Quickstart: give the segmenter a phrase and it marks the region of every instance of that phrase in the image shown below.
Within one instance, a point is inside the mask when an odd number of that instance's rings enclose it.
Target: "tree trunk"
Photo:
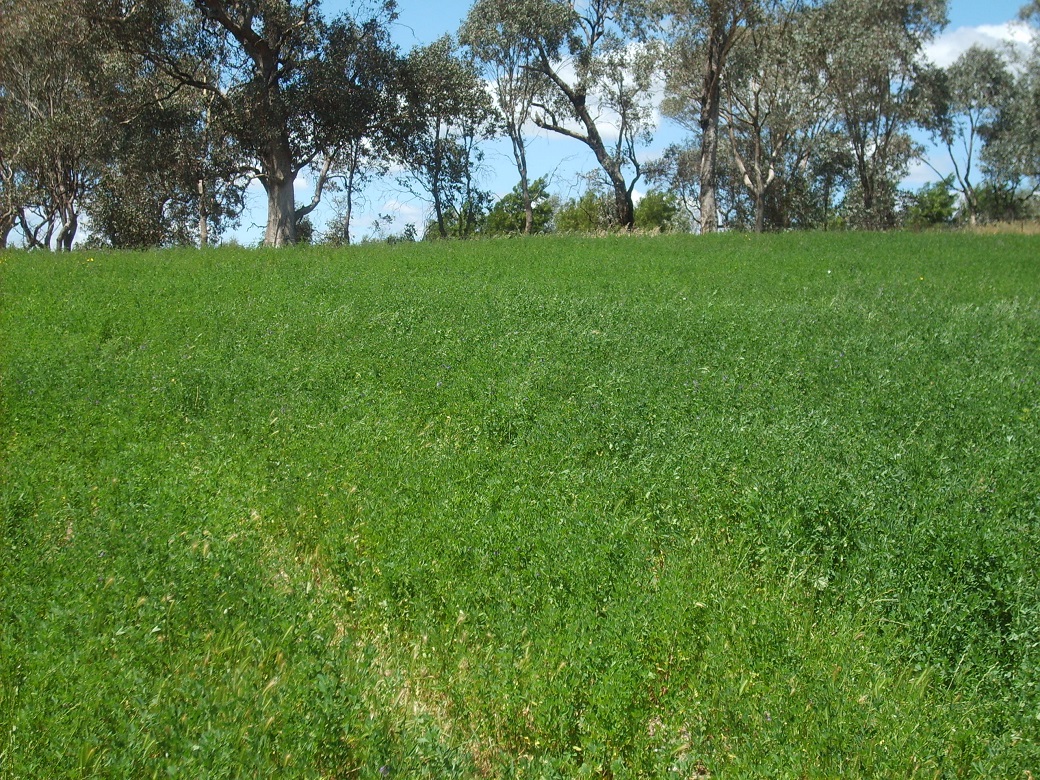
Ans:
[[[615,199],[616,208],[619,226],[627,230],[631,230],[634,226],[634,205],[631,194],[623,181],[614,181]]]
[[[522,195],[524,203],[525,216],[524,235],[528,235],[532,234],[533,230],[534,217],[533,212],[533,204],[528,183],[526,173],[521,180]]]
[[[525,215],[524,235],[530,235],[533,231],[533,204],[531,196],[525,145],[524,140],[518,128],[511,123],[508,132],[512,143],[514,158],[520,177],[521,193]]]
[[[978,200],[976,192],[973,186],[965,180],[963,189],[965,197],[965,202],[969,215],[969,224],[974,228],[978,223]]]
[[[439,238],[445,239],[448,237],[447,226],[446,228],[444,211],[441,200],[441,195],[439,185],[437,185],[433,194],[435,215]]]
[[[208,219],[209,215],[206,200],[206,191],[205,180],[200,178],[197,184],[199,199],[199,240],[200,248],[206,248],[209,242],[208,237]]]
[[[527,171],[526,160],[523,163],[520,167],[521,179],[521,187],[525,216],[524,235],[530,235],[533,231],[533,224],[534,220],[533,211],[533,205]]]
[[[60,251],[70,252],[72,249],[73,242],[78,228],[78,219],[76,214],[73,210],[70,214],[67,219],[63,219],[62,226],[56,238],[56,248]]]
[[[589,136],[596,144],[593,148],[600,163],[611,182],[614,191],[616,215],[619,227],[630,231],[634,226],[634,206],[630,188],[626,184],[624,177],[616,160],[609,156],[604,143],[597,130],[592,125],[589,129]]]
[[[351,225],[353,205],[354,171],[356,169],[352,166],[347,184],[345,190],[345,208],[342,239],[345,245],[351,245]]]
[[[543,58],[539,71],[553,81],[569,101],[586,132],[584,136],[557,124],[536,118],[535,123],[541,127],[581,141],[593,151],[600,165],[607,174],[614,190],[618,224],[627,230],[634,226],[634,206],[629,188],[626,184],[618,160],[611,156],[599,131],[595,119],[590,112],[587,105],[587,96],[584,88],[571,89]],[[638,180],[639,172],[634,179]]]
[[[268,198],[268,218],[265,234],[264,245],[270,247],[281,247],[294,244],[296,240],[294,182],[290,181],[268,181],[266,187]]]
[[[721,96],[721,76],[723,44],[721,37],[715,30],[709,35],[708,52],[705,67],[699,124],[701,129],[700,182],[700,210],[702,234],[718,232],[717,198],[716,192],[717,181],[718,132]]]
[[[262,159],[264,176],[262,180],[268,196],[268,215],[264,245],[270,247],[279,247],[295,244],[296,240],[295,197],[294,183],[295,175],[292,164],[292,156],[287,136],[282,135],[270,142]]]
[[[14,227],[16,220],[14,214],[0,216],[0,250],[6,249],[8,245],[8,239],[10,234]]]

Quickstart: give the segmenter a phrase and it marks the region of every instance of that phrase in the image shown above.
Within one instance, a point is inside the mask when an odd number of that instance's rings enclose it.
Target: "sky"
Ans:
[[[949,65],[973,43],[997,47],[1007,42],[1024,44],[1029,42],[1029,31],[1015,23],[1019,9],[1026,0],[949,0],[949,26],[926,47],[926,55],[939,66]],[[566,198],[579,194],[585,187],[581,174],[597,168],[594,156],[580,142],[543,133],[533,141],[529,156],[531,177],[548,176],[551,190]],[[394,39],[404,52],[418,45],[428,44],[442,35],[456,32],[473,0],[398,0],[399,17],[391,30]],[[389,180],[370,187],[354,214],[351,231],[357,238],[371,233],[374,221],[383,213],[394,217],[390,231],[399,231],[409,222],[421,227],[426,222],[427,206]],[[509,192],[519,179],[506,140],[487,145],[483,186],[499,196]],[[262,188],[255,182],[250,189],[249,207],[233,237],[243,243],[254,244],[262,238],[266,209]],[[923,162],[914,165],[903,184],[910,189],[934,181],[953,168],[943,155],[934,150],[929,156],[931,166]],[[642,151],[648,160],[656,156],[669,144],[680,141],[686,133],[665,119],[657,129],[652,143]],[[310,179],[305,172],[297,180],[297,202],[309,201],[313,193]],[[312,216],[319,232],[323,229],[331,205],[327,195],[325,201]],[[324,0],[325,15],[333,16],[351,6],[344,0]],[[637,184],[636,196],[643,194]]]

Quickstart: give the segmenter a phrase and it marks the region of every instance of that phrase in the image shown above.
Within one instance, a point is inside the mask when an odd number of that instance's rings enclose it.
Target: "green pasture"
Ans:
[[[629,778],[1040,777],[1040,237],[945,234],[556,238],[276,251],[0,254],[0,777]]]

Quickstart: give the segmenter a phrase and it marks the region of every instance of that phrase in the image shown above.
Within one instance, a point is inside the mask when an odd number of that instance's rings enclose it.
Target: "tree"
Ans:
[[[0,251],[7,247],[9,235],[17,224],[24,207],[24,199],[20,193],[21,186],[19,180],[19,175],[11,161],[5,158],[0,149]],[[0,135],[6,134],[0,122]]]
[[[987,177],[985,197],[979,196],[979,214],[991,214],[994,219],[1013,219],[1020,218],[1035,211],[1037,194],[1040,190],[1040,6],[1035,0],[1021,10],[1020,17],[1034,27],[1033,51],[1017,65],[1010,97],[987,133],[982,154],[983,170]]]
[[[4,194],[0,225],[0,237],[4,242],[17,221],[27,246],[70,250],[78,230],[83,203],[98,179],[98,170],[114,131],[103,98],[109,73],[98,33],[54,0],[28,4],[5,3],[0,21],[0,110],[0,178]]]
[[[296,242],[296,225],[318,205],[338,151],[360,128],[395,127],[395,115],[379,116],[378,112],[398,105],[383,93],[397,88],[396,59],[385,30],[395,14],[392,0],[378,4],[370,17],[359,20],[345,13],[328,23],[319,12],[317,0],[175,0],[144,0],[129,4],[116,0],[81,0],[90,7],[94,20],[112,32],[127,50],[139,55],[143,64],[181,85],[213,95],[213,111],[225,131],[252,160],[240,173],[257,177],[267,192],[268,210],[265,244],[276,247]],[[300,172],[316,164],[315,196],[311,203],[297,209],[294,182]]]
[[[1040,27],[1040,0],[1032,0],[1021,7],[1019,14],[1020,19],[1031,24],[1035,27]]]
[[[323,237],[324,242],[340,245],[349,245],[352,241],[351,227],[354,209],[362,195],[365,187],[376,177],[384,175],[390,170],[391,162],[390,152],[385,144],[376,139],[358,137],[350,140],[340,148],[334,159],[333,173],[329,177],[329,189],[339,193],[333,200],[334,216],[330,219]]]
[[[649,99],[654,71],[646,49],[633,40],[633,14],[640,6],[623,0],[520,0],[496,4],[486,21],[502,30],[509,45],[518,47],[526,68],[538,75],[541,87],[532,104],[534,122],[541,128],[581,142],[592,151],[613,194],[615,221],[623,227],[633,226],[633,191],[642,167],[636,152],[640,145],[648,141],[653,118]],[[607,143],[610,133],[617,139]]]
[[[31,200],[30,189],[24,171],[20,168],[21,148],[10,114],[8,89],[0,78],[0,249],[6,248],[9,236],[14,228],[20,223],[26,207]]]
[[[509,13],[512,0],[477,0],[470,10],[460,32],[460,42],[468,47],[491,79],[497,108],[503,119],[505,133],[510,139],[514,160],[520,177],[519,194],[523,204],[525,219],[522,232],[529,234],[535,230],[534,202],[536,197],[529,179],[527,156],[527,138],[524,128],[531,117],[533,104],[539,91],[543,86],[542,80],[533,65],[532,51],[525,43],[525,32],[513,26],[518,19]]]
[[[987,206],[983,206],[983,198],[979,197],[979,215],[989,213],[1000,219],[1029,212],[1029,204],[1040,190],[1040,60],[1034,58],[1016,78],[1010,99],[987,135],[982,154],[982,167],[990,187],[985,199]],[[997,208],[992,208],[996,204],[1004,204]]]
[[[132,113],[133,121],[125,122],[86,206],[93,241],[119,248],[140,248],[156,246],[206,246],[236,222],[244,207],[245,189],[235,172],[241,164],[235,145],[215,143],[204,95],[184,90],[158,100],[141,93],[132,98],[139,105]],[[150,85],[142,83],[139,89],[144,93]]]
[[[767,207],[775,211],[772,222],[781,228],[829,229],[835,220],[838,209],[837,198],[853,189],[857,179],[855,158],[839,122],[829,121],[814,136],[806,157],[797,166],[788,169],[788,177],[767,197]]]
[[[970,223],[974,225],[978,217],[978,199],[973,178],[983,144],[992,137],[1001,119],[1002,113],[1013,109],[1008,105],[1014,90],[1014,79],[1001,55],[992,49],[972,46],[945,70],[937,69],[925,72],[920,84],[926,108],[924,122],[934,142],[944,145],[954,170],[954,176]]]
[[[400,180],[401,185],[429,202],[433,210],[432,226],[439,237],[446,238],[450,235],[465,237],[475,232],[479,216],[491,196],[476,186],[477,167],[483,158],[479,144],[495,135],[498,128],[497,117],[473,60],[458,53],[451,37],[444,36],[428,46],[415,49],[408,56],[407,65],[412,93],[411,119],[412,129],[401,148],[401,160],[410,175]]]
[[[9,63],[11,56],[11,45],[17,38],[17,30],[13,29],[17,11],[19,7],[15,0],[0,0],[0,64],[4,65],[0,70],[0,249],[6,248],[10,233],[19,224],[21,216],[29,199],[24,173],[20,168],[21,145],[17,138],[17,122],[12,115],[13,103],[11,91]]]
[[[854,156],[857,182],[851,193],[857,197],[845,199],[852,223],[877,229],[894,226],[896,185],[913,157],[921,151],[908,134],[916,114],[914,85],[922,67],[921,48],[945,23],[946,0],[830,0],[814,16],[814,37],[817,43],[814,62],[825,78],[837,109],[840,125]]]
[[[690,145],[673,144],[666,148],[661,157],[647,163],[645,167],[646,179],[653,185],[661,186],[674,197],[674,201],[688,227],[692,229],[699,223],[698,191],[700,149]]]
[[[906,225],[912,228],[919,229],[941,225],[946,225],[952,222],[956,211],[956,198],[951,189],[954,177],[950,176],[934,183],[923,186],[918,192],[912,195],[906,213]]]
[[[309,204],[296,209],[297,221],[307,216],[319,205],[324,187],[342,194],[341,237],[350,243],[350,221],[355,200],[372,178],[388,172],[395,149],[401,149],[414,129],[404,104],[409,85],[406,64],[390,41],[387,26],[394,16],[392,3],[386,3],[386,17],[375,17],[362,24],[346,16],[339,17],[327,25],[321,46],[324,54],[308,63],[307,79],[318,98],[325,136],[320,143],[320,153],[310,167],[316,184],[313,198]]]
[[[651,190],[641,198],[635,209],[635,227],[639,229],[662,232],[667,232],[675,228],[675,218],[678,212],[678,208],[674,196],[669,193],[658,190]]]
[[[695,133],[700,142],[699,164],[700,220],[701,232],[714,233],[718,227],[718,155],[723,79],[731,52],[748,27],[756,21],[760,12],[759,0],[659,0],[656,5],[660,29],[670,60],[666,70],[667,99],[663,107],[665,113]]]
[[[579,198],[573,198],[558,204],[554,216],[555,231],[566,233],[592,233],[613,228],[613,205],[611,197],[591,186]]]
[[[774,191],[807,169],[818,139],[833,122],[833,107],[824,82],[806,55],[808,47],[804,8],[798,3],[772,5],[761,10],[757,22],[749,26],[734,47],[724,76],[720,112],[723,117],[738,175],[753,203],[755,232],[763,232],[772,201],[774,227],[786,221],[775,207]]]
[[[545,177],[541,177],[530,183],[525,189],[522,183],[516,185],[511,192],[502,197],[488,213],[482,232],[489,235],[545,233],[550,229],[553,213],[553,209]]]
[[[142,69],[118,50],[109,49],[108,59],[119,63],[119,77],[110,79],[104,103],[117,131],[111,140],[98,181],[86,203],[92,242],[121,247],[209,244],[212,237],[219,237],[228,226],[235,225],[244,206],[245,183],[238,172],[247,161],[239,145],[229,140],[214,111],[214,95],[184,88],[159,73]]]

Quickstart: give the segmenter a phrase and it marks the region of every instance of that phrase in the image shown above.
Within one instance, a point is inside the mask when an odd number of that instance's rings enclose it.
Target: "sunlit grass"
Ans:
[[[1040,600],[1037,571],[1040,246],[1033,237],[941,235],[544,239],[263,253],[242,251],[3,256],[0,278],[0,776],[601,777],[1021,777],[1038,771]]]

